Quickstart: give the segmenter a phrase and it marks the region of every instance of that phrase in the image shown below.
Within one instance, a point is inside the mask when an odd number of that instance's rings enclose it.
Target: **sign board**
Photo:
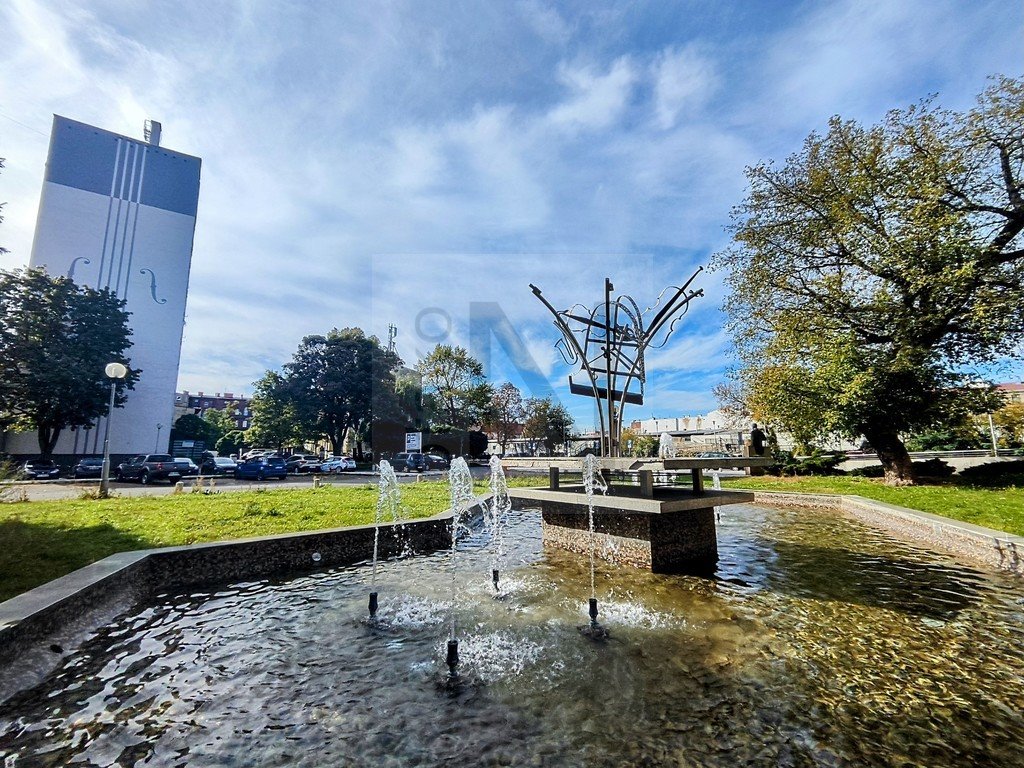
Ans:
[[[410,432],[405,434],[405,452],[417,452],[422,450],[422,432]]]

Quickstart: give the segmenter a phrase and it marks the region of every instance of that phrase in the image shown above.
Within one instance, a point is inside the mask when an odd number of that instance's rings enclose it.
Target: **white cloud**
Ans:
[[[683,113],[696,113],[708,100],[717,86],[719,81],[714,65],[691,45],[678,50],[669,49],[660,55],[654,64],[655,114],[658,127],[664,130],[673,128]]]
[[[561,65],[557,79],[571,91],[567,99],[551,110],[549,118],[553,124],[570,130],[607,128],[618,120],[624,111],[630,97],[637,75],[629,57],[623,56],[614,61],[605,74],[596,73],[592,67]]]

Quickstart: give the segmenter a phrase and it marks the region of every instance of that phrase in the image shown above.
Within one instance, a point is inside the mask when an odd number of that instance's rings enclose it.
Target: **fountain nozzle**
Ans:
[[[369,612],[371,618],[375,618],[378,608],[378,592],[371,592],[369,596]]]
[[[596,598],[589,598],[589,614],[591,621],[592,626],[596,626],[597,622],[598,613],[597,600]]]
[[[499,591],[499,569],[492,569],[492,580],[495,591]]]
[[[449,668],[449,673],[450,677],[458,677],[457,667],[459,662],[458,649],[458,640],[449,640],[447,644],[447,654],[446,663]]]

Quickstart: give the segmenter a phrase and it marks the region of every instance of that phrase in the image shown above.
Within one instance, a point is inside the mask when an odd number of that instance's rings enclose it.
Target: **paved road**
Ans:
[[[7,489],[6,500],[18,500],[24,495],[28,501],[78,499],[89,490],[96,490],[99,486],[99,480],[55,480],[5,483],[0,487]],[[291,475],[283,481],[255,481],[235,480],[229,477],[215,478],[215,490],[220,491],[243,491],[261,489],[308,488],[313,485],[313,475]],[[110,481],[111,492],[121,496],[155,496],[171,494],[175,489],[173,484],[161,483],[145,486],[135,483]],[[342,474],[320,476],[322,484],[337,485],[377,484],[377,475],[369,472],[347,472]],[[400,483],[414,483],[423,480],[440,480],[447,474],[439,471],[420,473],[399,473],[398,478]],[[475,478],[487,477],[488,473],[487,467],[470,467]],[[187,478],[183,481],[186,493],[190,491],[195,478]],[[210,478],[203,478],[204,487],[209,487]]]

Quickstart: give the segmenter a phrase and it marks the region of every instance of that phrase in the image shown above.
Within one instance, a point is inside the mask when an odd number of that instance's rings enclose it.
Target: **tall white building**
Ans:
[[[111,454],[148,453],[157,449],[158,431],[165,446],[172,420],[200,183],[201,159],[159,147],[160,123],[148,123],[144,142],[55,115],[30,264],[45,269],[52,275],[67,275],[80,285],[109,289],[126,302],[133,345],[128,351],[131,367],[142,372],[124,407],[114,410],[111,423]],[[55,449],[54,454],[101,454],[104,418],[91,430],[64,431]],[[9,435],[6,449],[13,454],[38,452],[35,433]]]

